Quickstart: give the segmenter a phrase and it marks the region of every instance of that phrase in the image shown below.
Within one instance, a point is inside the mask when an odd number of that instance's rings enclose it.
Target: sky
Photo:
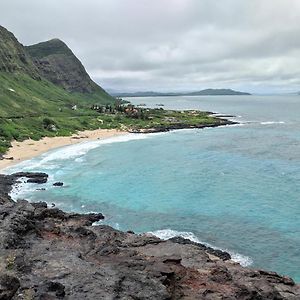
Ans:
[[[0,24],[13,32],[22,44],[28,45],[54,38],[59,38],[65,42],[82,62],[93,79],[106,89],[121,91],[191,91],[209,88],[229,88],[256,93],[292,92],[300,90],[300,0],[41,0],[0,0]]]

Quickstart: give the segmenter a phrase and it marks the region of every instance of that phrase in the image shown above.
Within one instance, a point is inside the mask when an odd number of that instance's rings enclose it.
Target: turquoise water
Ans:
[[[179,234],[230,251],[238,261],[245,265],[272,270],[292,276],[296,281],[300,281],[300,101],[300,97],[294,96],[276,97],[237,96],[233,97],[201,97],[149,98],[133,99],[136,104],[145,103],[149,106],[164,102],[166,108],[183,109],[201,109],[237,115],[236,119],[243,123],[239,126],[214,128],[199,130],[184,130],[161,134],[143,135],[131,134],[102,141],[84,143],[52,151],[45,155],[23,163],[8,171],[23,170],[45,171],[50,174],[50,182],[46,185],[47,191],[35,191],[36,186],[30,184],[13,194],[15,198],[27,197],[32,200],[41,200],[55,203],[65,210],[83,212],[95,211],[105,213],[106,223],[123,230],[131,229],[137,232],[152,232],[164,238]],[[63,181],[66,185],[62,188],[51,187],[54,181]]]

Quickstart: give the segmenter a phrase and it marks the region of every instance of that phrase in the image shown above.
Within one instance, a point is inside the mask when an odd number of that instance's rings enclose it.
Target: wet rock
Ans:
[[[19,172],[15,173],[11,175],[10,176],[14,178],[18,178],[25,177],[31,179],[35,179],[35,178],[39,179],[40,178],[48,178],[48,174],[44,173],[36,172],[35,173],[29,172]]]
[[[214,249],[203,244],[194,242],[190,240],[178,236],[170,239],[169,240],[175,243],[186,245],[194,245],[207,252],[208,253],[213,255],[225,261],[228,260],[232,259],[231,258],[230,254],[224,251],[218,249]]]
[[[46,177],[42,177],[40,178],[31,178],[27,180],[27,183],[32,183],[43,184],[47,182],[47,178]]]

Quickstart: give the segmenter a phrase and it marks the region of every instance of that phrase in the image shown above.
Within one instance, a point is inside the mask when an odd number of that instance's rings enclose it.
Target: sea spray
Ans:
[[[167,240],[177,236],[190,240],[194,242],[202,244],[208,247],[210,247],[214,249],[218,249],[227,252],[231,255],[232,260],[239,263],[240,264],[245,267],[249,266],[253,264],[253,260],[249,257],[232,251],[227,249],[222,249],[214,246],[208,243],[201,241],[194,233],[190,232],[183,232],[170,229],[162,229],[164,230],[159,230],[152,232],[147,232],[154,235],[164,240]]]

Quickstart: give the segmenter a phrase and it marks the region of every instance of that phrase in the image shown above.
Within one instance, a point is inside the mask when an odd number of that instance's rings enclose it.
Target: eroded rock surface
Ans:
[[[300,288],[289,277],[282,277],[274,273],[244,268],[228,259],[225,252],[212,252],[213,250],[202,245],[179,238],[163,241],[151,235],[137,235],[130,232],[125,233],[104,225],[91,226],[95,222],[104,218],[101,214],[93,214],[83,215],[66,213],[56,208],[48,208],[44,202],[32,204],[24,200],[16,203],[11,200],[2,192],[0,208],[0,299],[196,299],[300,299]],[[9,190],[9,186],[16,178],[8,176],[0,176],[0,188]]]

